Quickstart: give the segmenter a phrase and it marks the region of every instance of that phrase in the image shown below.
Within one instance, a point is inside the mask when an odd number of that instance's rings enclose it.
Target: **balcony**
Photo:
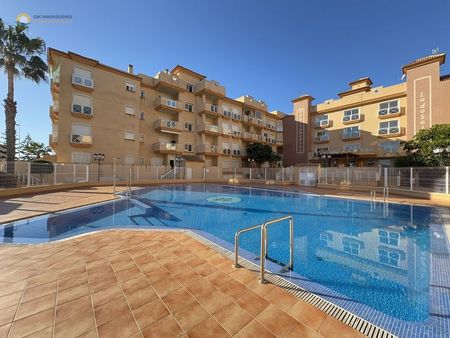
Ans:
[[[231,137],[232,135],[232,129],[228,128],[223,128],[222,126],[222,133],[224,137]]]
[[[155,88],[159,90],[162,89],[169,89],[169,90],[177,92],[181,91],[185,91],[187,90],[186,86],[186,82],[171,74],[167,72],[159,72],[155,77],[156,81],[155,86]]]
[[[314,143],[324,143],[329,142],[329,135],[321,135],[323,136],[318,136],[314,137]]]
[[[283,140],[282,136],[280,137],[281,136],[277,136],[276,140],[276,144],[279,146],[282,146],[283,144]]]
[[[277,128],[276,124],[270,121],[266,121],[266,127],[271,130],[274,131],[278,130],[277,129]]]
[[[72,86],[77,89],[89,92],[92,92],[94,87],[94,83],[93,79],[80,76],[81,75],[72,74]]]
[[[222,128],[219,126],[206,123],[202,123],[197,126],[197,128],[198,132],[214,135],[221,135],[222,133]]]
[[[58,121],[59,115],[58,106],[57,104],[55,105],[50,105],[49,108],[49,116],[52,122],[52,123],[56,123]]]
[[[242,116],[241,114],[233,113],[232,112],[231,116],[233,120],[240,121],[242,120]]]
[[[232,149],[231,151],[231,155],[235,157],[237,157],[241,156],[241,150],[239,149]]]
[[[241,138],[242,136],[242,140],[247,141],[252,141],[254,140],[253,136],[257,136],[249,132],[243,132]]]
[[[49,134],[49,144],[53,149],[57,149],[58,143],[58,134],[56,133],[51,133],[53,134]]]
[[[201,144],[197,146],[197,153],[212,156],[219,156],[220,154],[218,147],[219,146],[207,144]]]
[[[332,120],[327,119],[325,120],[316,121],[314,124],[314,128],[318,129],[323,128],[327,128],[332,126]]]
[[[88,118],[88,119],[92,118],[93,114],[93,109],[91,106],[87,106],[80,104],[76,103],[72,103],[71,110],[72,115],[77,116],[75,117]]]
[[[170,120],[161,118],[161,119],[156,120],[154,123],[154,129],[157,131],[166,133],[177,134],[181,134],[183,131],[179,124],[179,122],[177,121]]]
[[[92,136],[88,135],[71,134],[70,137],[70,142],[73,146],[84,147],[88,147],[92,145]]]
[[[243,117],[242,119],[243,123],[249,124],[253,124],[254,117],[246,115],[241,116]]]
[[[195,85],[194,91],[196,95],[197,94],[205,92],[205,93],[221,97],[225,97],[225,87],[221,86],[218,82],[204,79]]]
[[[253,118],[252,121],[253,125],[255,125],[262,128],[267,128],[267,121],[265,120],[260,119],[256,118]]]
[[[231,156],[232,150],[228,147],[223,147],[222,150],[222,155],[225,156]]]
[[[359,139],[360,137],[360,132],[358,131],[354,131],[356,132],[343,132],[342,135],[342,140],[350,140]]]
[[[395,127],[392,127],[388,128],[382,128],[378,130],[378,137],[386,138],[393,137],[401,136],[403,133],[403,128]]]
[[[343,117],[343,124],[349,125],[348,124],[358,123],[362,121],[363,119],[363,115],[358,113],[358,114],[347,115]]]
[[[157,142],[152,145],[152,148],[155,153],[168,154],[179,154],[183,153],[183,146],[179,144],[173,143]]]
[[[179,101],[175,100],[165,97],[159,97],[155,100],[154,107],[155,109],[164,112],[177,113],[183,110],[182,103]]]
[[[232,137],[235,138],[241,138],[242,133],[241,132],[240,130],[233,130],[232,133]]]
[[[233,113],[231,111],[223,110],[223,114],[222,117],[226,119],[231,119],[233,115]]]
[[[201,113],[202,113],[215,117],[223,116],[222,110],[223,109],[216,105],[216,104],[204,102],[201,102],[198,106],[198,112]]]
[[[392,107],[392,108],[378,110],[378,116],[380,119],[384,119],[389,118],[400,116],[401,114],[402,113],[400,108],[396,107]]]

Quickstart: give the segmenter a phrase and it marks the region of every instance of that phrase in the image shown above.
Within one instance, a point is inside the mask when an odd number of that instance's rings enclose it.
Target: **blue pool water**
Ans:
[[[295,224],[295,237],[294,266],[292,279],[304,287],[364,317],[392,331],[391,324],[414,325],[423,324],[432,328],[432,333],[447,328],[450,315],[448,300],[450,285],[448,278],[437,278],[434,274],[444,274],[449,261],[448,241],[442,223],[441,213],[435,208],[395,204],[373,204],[369,202],[312,195],[288,190],[266,189],[239,187],[229,185],[199,184],[151,187],[137,190],[134,197],[138,204],[124,199],[66,212],[16,222],[2,226],[4,243],[37,243],[50,241],[101,229],[114,228],[177,228],[203,231],[221,240],[233,243],[236,230],[285,215],[293,215]],[[289,233],[287,223],[272,225],[268,231],[268,254],[271,259],[283,263],[289,263]],[[259,254],[259,231],[243,234],[240,247],[255,255]],[[438,255],[439,261],[433,261],[433,254]],[[437,331],[433,326],[440,326]]]

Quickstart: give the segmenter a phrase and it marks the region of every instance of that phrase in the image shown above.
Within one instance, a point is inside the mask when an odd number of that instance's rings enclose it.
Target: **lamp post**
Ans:
[[[98,162],[97,173],[98,181],[100,181],[100,175],[99,177],[100,171],[100,165],[102,161],[104,161],[105,158],[105,154],[101,153],[94,153],[94,160]]]

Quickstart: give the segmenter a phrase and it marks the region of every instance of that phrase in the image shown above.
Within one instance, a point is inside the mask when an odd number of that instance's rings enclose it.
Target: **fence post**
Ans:
[[[413,188],[413,167],[410,167],[410,189],[412,192]]]
[[[57,181],[57,175],[56,168],[57,170],[57,165],[55,162],[53,165],[54,169],[53,178],[54,185],[56,185]]]
[[[31,185],[31,164],[29,161],[27,164],[27,186],[30,187]]]
[[[204,167],[203,170],[203,180],[207,179],[206,178],[206,167]]]
[[[89,164],[87,164],[86,167],[86,182],[89,182]]]
[[[234,178],[236,181],[236,168],[234,168]]]
[[[156,180],[159,180],[159,166],[156,166]]]
[[[73,164],[73,183],[76,183],[76,164]]]
[[[284,168],[282,168],[281,171],[281,180],[283,183],[284,179]]]
[[[292,165],[290,168],[290,181],[293,182],[293,174],[294,168]]]
[[[346,179],[348,185],[350,181],[350,167],[347,167],[346,174]]]
[[[267,180],[267,167],[265,167],[264,170],[264,178],[266,182]]]
[[[136,165],[136,181],[139,181],[139,165]]]
[[[253,179],[252,178],[252,168],[250,168],[249,171],[249,180]]]
[[[384,187],[387,187],[388,185],[388,169],[386,166],[384,169]]]
[[[445,181],[446,185],[445,192],[447,194],[449,194],[449,168],[450,167],[446,166],[446,174]]]

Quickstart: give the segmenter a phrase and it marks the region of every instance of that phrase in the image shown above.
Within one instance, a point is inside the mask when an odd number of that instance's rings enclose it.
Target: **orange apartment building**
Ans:
[[[402,67],[405,81],[388,87],[374,86],[370,78],[366,77],[349,83],[350,88],[338,94],[339,98],[326,100],[313,105],[314,98],[309,95],[303,95],[292,100],[293,104],[293,114],[285,117],[283,121],[284,136],[283,157],[284,165],[311,164],[320,164],[324,166],[361,166],[392,165],[395,158],[402,155],[401,141],[409,140],[421,129],[428,128],[435,124],[450,123],[450,75],[441,75],[440,67],[445,61],[445,53],[440,53],[415,60]]]
[[[50,145],[55,150],[58,162],[89,163],[94,161],[93,153],[104,153],[106,162],[112,163],[114,158],[118,163],[174,166],[175,161],[181,161],[190,166],[217,166],[223,168],[236,168],[249,165],[246,155],[246,145],[252,142],[269,144],[275,152],[281,153],[283,144],[282,121],[284,114],[276,111],[269,112],[266,103],[249,96],[244,96],[234,99],[227,97],[225,87],[203,75],[178,65],[170,71],[166,70],[152,76],[134,73],[132,64],[126,72],[106,65],[96,60],[71,52],[64,52],[50,48],[47,54],[52,76],[50,85],[53,102],[49,113],[52,123],[52,133],[49,138]]]

